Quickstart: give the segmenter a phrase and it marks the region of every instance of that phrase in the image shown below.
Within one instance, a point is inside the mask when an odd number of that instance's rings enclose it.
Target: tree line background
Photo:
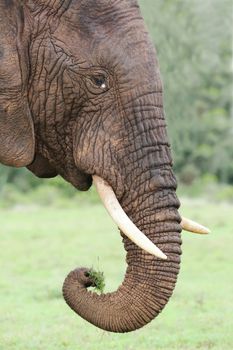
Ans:
[[[219,197],[233,200],[233,124],[232,95],[232,39],[233,5],[232,0],[140,0],[141,9],[152,38],[157,50],[164,87],[164,102],[169,134],[172,146],[175,173],[183,187],[187,186],[197,193],[202,192],[203,184],[205,188],[210,184],[220,184],[223,189]],[[72,196],[74,191],[59,178],[51,180],[39,180],[25,169],[16,169],[0,165],[0,186],[1,196],[6,201],[15,196],[15,191],[20,192],[42,191],[41,186],[45,187],[44,192],[61,190],[68,196]]]

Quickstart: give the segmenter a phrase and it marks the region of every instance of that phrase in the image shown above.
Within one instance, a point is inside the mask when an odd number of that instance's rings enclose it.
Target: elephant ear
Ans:
[[[9,2],[1,1],[0,6],[0,162],[6,165],[18,167],[25,166],[31,163],[34,157],[35,142],[33,125],[28,102],[26,89],[28,77],[27,50],[27,43],[22,41],[23,37],[25,41],[24,30],[24,19],[23,8],[15,2]]]

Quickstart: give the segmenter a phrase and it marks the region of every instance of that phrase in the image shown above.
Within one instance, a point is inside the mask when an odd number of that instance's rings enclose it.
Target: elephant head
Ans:
[[[167,303],[174,289],[179,269],[181,249],[181,219],[178,213],[179,203],[176,194],[176,182],[172,169],[172,161],[163,108],[162,85],[155,51],[144,24],[137,2],[133,0],[54,0],[38,0],[12,1],[0,0],[0,31],[1,35],[0,50],[0,162],[14,166],[26,166],[39,177],[51,177],[59,174],[79,190],[88,190],[92,183],[92,177],[108,184],[124,213],[137,230],[144,233],[144,238],[154,251],[152,255],[134,243],[121,230],[128,266],[123,282],[116,292],[98,295],[86,289],[93,284],[87,268],[76,269],[67,276],[63,288],[64,298],[71,308],[86,320],[103,329],[115,332],[126,332],[140,328],[156,317]]]

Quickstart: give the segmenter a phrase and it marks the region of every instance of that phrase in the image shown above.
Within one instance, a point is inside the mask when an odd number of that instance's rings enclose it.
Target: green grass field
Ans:
[[[211,227],[212,233],[208,236],[201,236],[183,233],[183,245],[182,266],[175,292],[167,306],[158,318],[142,329],[128,334],[113,334],[102,331],[89,324],[73,313],[66,305],[61,295],[62,280],[70,270],[77,266],[94,266],[105,272],[107,292],[116,288],[123,278],[125,267],[124,252],[118,232],[100,204],[84,205],[78,202],[75,208],[57,208],[17,207],[11,210],[1,209],[0,214],[1,229],[0,234],[1,249],[0,260],[1,271],[0,288],[0,350],[79,350],[83,349],[94,350],[156,350],[163,349],[172,350],[211,349],[228,350],[233,349],[233,280],[232,275],[233,219],[233,206],[222,204],[183,200],[182,213]]]

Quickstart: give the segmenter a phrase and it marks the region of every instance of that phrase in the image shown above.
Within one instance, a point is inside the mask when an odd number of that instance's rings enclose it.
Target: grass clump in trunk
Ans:
[[[100,271],[97,271],[92,268],[91,268],[89,272],[89,276],[95,285],[94,290],[98,292],[103,293],[105,286],[105,282],[104,273]]]

